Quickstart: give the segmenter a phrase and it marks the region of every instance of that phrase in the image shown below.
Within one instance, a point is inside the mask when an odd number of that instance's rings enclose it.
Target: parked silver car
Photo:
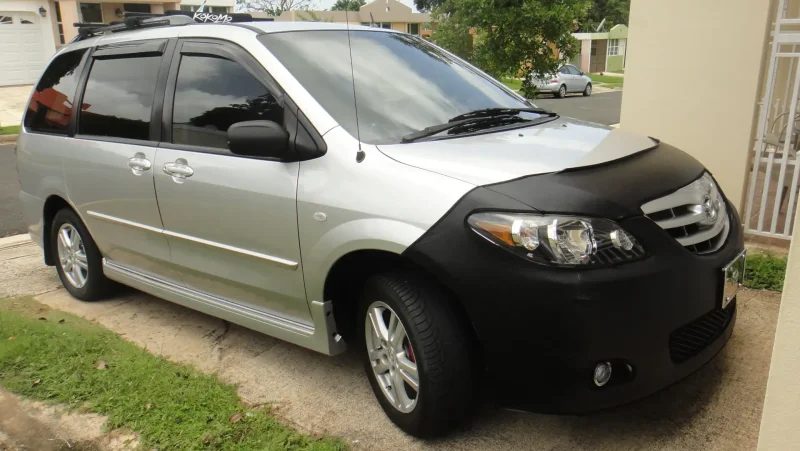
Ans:
[[[533,83],[541,93],[550,93],[557,97],[562,98],[571,93],[581,93],[585,96],[590,96],[592,93],[592,82],[591,78],[574,66],[568,64],[560,67],[556,74],[550,74],[543,77],[534,78]]]
[[[491,388],[500,405],[544,412],[585,412],[631,401],[667,386],[705,365],[728,342],[736,317],[736,293],[744,272],[743,234],[737,214],[704,166],[680,150],[650,138],[562,117],[533,105],[468,63],[417,37],[395,31],[320,22],[194,24],[190,17],[130,18],[118,25],[81,27],[79,39],[57,52],[33,91],[17,145],[20,198],[30,235],[43,249],[45,263],[55,267],[68,293],[87,302],[109,295],[116,282],[331,356],[351,346],[359,355],[376,396],[387,416],[406,432],[422,437],[444,433],[474,412],[480,385]],[[335,378],[318,380],[318,384],[336,387]],[[212,15],[227,23],[229,15]]]

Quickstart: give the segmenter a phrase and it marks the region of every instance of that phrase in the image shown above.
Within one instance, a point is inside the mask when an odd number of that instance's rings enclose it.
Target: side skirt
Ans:
[[[166,300],[280,339],[328,355],[335,355],[346,351],[346,344],[336,330],[332,302],[313,301],[309,303],[313,325],[309,325],[284,318],[278,315],[246,307],[238,304],[141,273],[104,258],[103,262],[104,274],[110,279]]]

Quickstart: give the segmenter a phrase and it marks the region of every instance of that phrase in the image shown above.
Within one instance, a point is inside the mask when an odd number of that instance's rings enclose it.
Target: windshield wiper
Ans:
[[[480,109],[458,115],[450,119],[449,122],[454,122],[466,119],[486,117],[516,115],[522,112],[527,112],[551,116],[556,116],[557,113],[539,108],[487,108],[485,109]]]
[[[493,115],[491,116],[470,118],[458,120],[436,125],[430,126],[423,129],[406,135],[402,137],[401,142],[408,143],[452,129],[461,128],[467,131],[472,131],[499,125],[506,125],[510,123],[521,122],[529,122],[533,120],[527,119],[518,116],[506,115]]]

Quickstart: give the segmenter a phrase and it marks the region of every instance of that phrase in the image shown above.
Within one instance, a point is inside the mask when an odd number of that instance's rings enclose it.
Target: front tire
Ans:
[[[592,87],[591,83],[587,83],[587,84],[583,92],[583,96],[590,96],[592,93]]]
[[[562,98],[566,97],[567,93],[567,90],[566,85],[564,85],[562,84],[559,89],[555,95],[558,98]]]
[[[390,273],[372,277],[366,282],[360,307],[359,336],[364,337],[364,346],[361,351],[367,375],[373,390],[386,415],[400,428],[408,434],[419,437],[430,437],[444,434],[465,419],[471,411],[475,397],[473,388],[475,384],[469,334],[466,326],[454,312],[447,297],[434,285],[412,274]]]
[[[57,212],[52,222],[50,238],[51,251],[56,260],[56,266],[59,277],[64,287],[74,297],[83,301],[93,301],[101,298],[108,294],[112,286],[112,282],[103,275],[102,262],[102,256],[91,236],[85,226],[75,212],[66,208]]]

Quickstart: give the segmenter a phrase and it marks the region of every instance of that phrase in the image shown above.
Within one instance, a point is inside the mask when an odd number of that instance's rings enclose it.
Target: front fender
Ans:
[[[317,242],[310,246],[310,251],[303,254],[303,263],[308,300],[323,300],[325,279],[333,266],[339,259],[351,252],[362,250],[377,250],[389,252],[400,255],[426,231],[417,226],[396,220],[381,218],[364,218],[341,223],[323,234]]]

